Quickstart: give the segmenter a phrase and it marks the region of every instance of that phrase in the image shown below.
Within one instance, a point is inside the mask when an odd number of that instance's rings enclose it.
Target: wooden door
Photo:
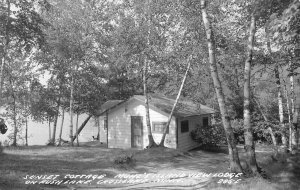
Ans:
[[[143,148],[143,117],[141,116],[131,116],[131,147],[134,148]]]

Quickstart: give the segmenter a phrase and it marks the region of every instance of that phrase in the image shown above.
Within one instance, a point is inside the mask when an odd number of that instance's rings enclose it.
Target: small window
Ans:
[[[204,117],[203,120],[203,126],[208,126],[209,124],[209,122],[208,117]]]
[[[185,121],[181,121],[181,133],[184,133],[189,131],[189,124],[188,120],[183,120]]]
[[[107,130],[108,124],[108,120],[107,116],[105,116],[103,117],[104,123],[104,130]]]
[[[167,124],[167,122],[152,122],[152,132],[155,133],[159,133],[163,134],[164,132],[164,130]],[[169,133],[169,129],[168,127],[167,134]]]

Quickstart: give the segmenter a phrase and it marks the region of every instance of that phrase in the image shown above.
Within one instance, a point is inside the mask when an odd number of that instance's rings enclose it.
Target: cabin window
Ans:
[[[164,130],[167,124],[167,122],[152,122],[152,132],[155,133],[159,133],[163,134],[164,132]],[[167,135],[169,132],[169,128],[167,131]]]
[[[103,117],[104,123],[104,130],[107,130],[108,124],[108,120],[107,116],[105,116]]]
[[[208,126],[209,125],[209,121],[208,117],[204,117],[203,120],[203,126]]]
[[[183,120],[185,121],[181,121],[181,133],[184,133],[189,131],[189,124],[188,120]]]

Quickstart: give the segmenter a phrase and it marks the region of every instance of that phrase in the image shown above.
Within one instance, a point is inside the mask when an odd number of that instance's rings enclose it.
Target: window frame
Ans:
[[[103,129],[106,130],[107,130],[108,126],[108,118],[106,114],[104,117],[103,115],[103,121],[104,121],[103,125]]]
[[[180,123],[180,129],[181,133],[185,133],[189,132],[189,120],[182,120]],[[187,124],[187,126],[185,126],[186,128],[184,131],[183,128],[184,130],[183,125],[184,127],[183,123],[186,122]]]
[[[166,128],[167,122],[156,121],[152,121],[152,125],[151,130],[152,128],[152,133],[159,134],[163,134],[164,133],[164,129],[163,127],[163,131],[159,131],[155,130],[155,125],[164,125]],[[166,134],[169,134],[170,125],[169,127]]]
[[[202,125],[205,126],[209,126],[209,117],[203,117],[202,120]],[[207,119],[207,125],[205,125],[204,120]]]

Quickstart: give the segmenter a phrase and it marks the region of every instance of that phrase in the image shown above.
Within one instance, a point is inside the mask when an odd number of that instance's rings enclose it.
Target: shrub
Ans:
[[[243,123],[243,119],[235,119],[231,121],[231,126],[232,126],[235,139],[236,144],[243,144],[244,142],[244,134]]]
[[[202,145],[207,146],[205,145],[212,146],[216,146],[219,144],[225,144],[226,142],[226,138],[224,130],[222,125],[220,124],[214,124],[214,125],[198,127],[198,128],[192,131],[191,132],[191,138],[196,142],[197,142]]]
[[[276,136],[280,135],[280,133],[278,133],[279,128],[277,127],[279,126],[270,122],[260,121],[253,121],[252,126],[253,131],[253,135],[254,141],[258,142],[262,142],[272,143],[271,137],[268,130],[268,127],[271,127]],[[231,123],[236,143],[239,144],[244,144],[244,136],[243,119],[235,119],[231,121]]]
[[[115,157],[113,161],[116,166],[124,168],[124,167],[126,168],[128,166],[133,166],[135,164],[136,160],[133,158],[134,156],[133,154],[127,155],[128,154],[125,154]]]

